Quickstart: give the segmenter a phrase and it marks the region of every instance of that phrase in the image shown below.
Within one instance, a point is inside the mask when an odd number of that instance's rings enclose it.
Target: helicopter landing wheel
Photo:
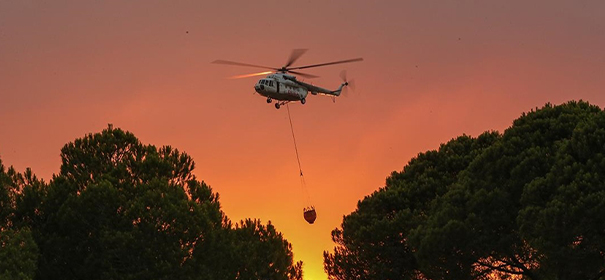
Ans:
[[[272,103],[272,99],[271,98],[267,98],[267,103]]]
[[[306,103],[306,99],[304,98],[302,98],[301,101],[302,104],[305,104]]]
[[[275,103],[275,107],[276,109],[280,109],[281,106],[280,103]]]

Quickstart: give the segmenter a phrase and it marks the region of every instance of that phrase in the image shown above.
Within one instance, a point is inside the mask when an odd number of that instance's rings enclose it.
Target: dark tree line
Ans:
[[[401,172],[394,172],[386,179],[386,186],[361,200],[353,213],[344,217],[341,227],[332,231],[332,238],[336,245],[333,252],[324,252],[325,268],[331,279],[473,279],[592,280],[605,279],[605,110],[581,101],[556,106],[548,105],[520,116],[503,134],[487,132],[477,137],[461,136],[441,145],[438,150],[422,153],[408,163]]]
[[[291,246],[270,223],[265,225],[257,220],[247,220],[234,224],[221,211],[218,194],[192,174],[194,163],[188,155],[168,146],[157,148],[151,145],[144,145],[132,134],[110,126],[100,133],[90,134],[65,145],[61,151],[61,170],[47,183],[37,179],[29,169],[22,174],[0,163],[0,279],[255,279],[302,279],[302,262],[294,263]]]

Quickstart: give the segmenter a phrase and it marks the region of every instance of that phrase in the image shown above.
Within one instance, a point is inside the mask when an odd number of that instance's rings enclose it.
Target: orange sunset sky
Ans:
[[[223,209],[230,219],[259,218],[265,223],[270,220],[293,246],[295,259],[304,261],[305,279],[325,279],[322,252],[334,248],[329,233],[341,224],[343,216],[355,210],[357,201],[384,185],[384,179],[393,171],[400,171],[412,157],[462,134],[476,136],[486,130],[504,131],[521,113],[549,102],[556,104],[579,98],[601,107],[605,106],[605,0],[572,1],[375,1],[359,0],[337,1],[184,1],[0,0],[0,159],[22,172],[27,166],[47,182],[60,170],[60,148],[69,141],[106,128],[108,123],[134,133],[144,144],[170,145],[191,155],[196,163],[195,175],[218,191]],[[356,83],[356,91],[335,101],[323,96],[310,96],[305,104],[289,104],[310,199],[319,213],[316,223],[308,226],[301,215],[307,199],[302,192],[286,108],[277,110],[252,90],[258,77],[232,80],[225,77],[254,72],[258,69],[211,64],[216,58],[281,68],[294,48],[310,49],[294,66],[299,66],[359,57],[365,61],[304,70],[321,77],[310,82],[334,90],[341,82],[338,74],[345,68]]]

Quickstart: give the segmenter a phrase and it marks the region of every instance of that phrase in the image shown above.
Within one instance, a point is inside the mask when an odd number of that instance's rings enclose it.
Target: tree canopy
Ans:
[[[333,252],[324,252],[325,268],[331,279],[516,279],[605,279],[605,111],[585,102],[572,102],[557,106],[547,105],[521,116],[502,134],[487,132],[476,138],[461,136],[442,145],[438,150],[422,153],[410,161],[403,171],[391,173],[384,187],[359,202],[356,211],[344,217],[342,225],[331,233],[336,246]]]
[[[16,172],[12,167],[6,170],[0,159],[0,279],[14,279],[25,280],[34,278],[39,253],[38,248],[28,227],[21,225],[16,225],[13,221],[16,211],[15,212],[17,198],[23,191],[23,186],[27,180],[39,182],[32,174],[29,169],[25,172],[25,176]]]
[[[263,225],[259,220],[246,220],[234,225],[221,210],[218,194],[193,174],[194,162],[188,155],[168,146],[158,147],[143,144],[131,133],[110,126],[100,133],[90,134],[65,145],[61,151],[62,164],[59,173],[47,184],[39,180],[28,170],[22,175],[10,168],[6,173],[0,162],[0,195],[2,240],[1,263],[9,251],[20,246],[29,248],[20,258],[31,260],[32,267],[23,268],[21,279],[260,279],[302,279],[302,262],[294,263],[290,245],[271,224]]]

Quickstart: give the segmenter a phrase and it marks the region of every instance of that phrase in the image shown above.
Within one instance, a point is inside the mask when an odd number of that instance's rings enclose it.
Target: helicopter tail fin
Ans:
[[[348,82],[345,82],[341,84],[338,89],[331,92],[329,93],[332,95],[336,96],[340,96],[340,93],[341,95],[343,89],[347,86],[348,86]]]
[[[343,91],[346,97],[347,94],[347,88],[350,86],[353,90],[354,88],[354,81],[352,80],[348,80],[347,78],[346,71],[344,70],[342,71],[341,71],[340,75],[343,81],[343,82],[338,89],[332,92],[333,95],[336,96],[340,96],[340,95]]]

